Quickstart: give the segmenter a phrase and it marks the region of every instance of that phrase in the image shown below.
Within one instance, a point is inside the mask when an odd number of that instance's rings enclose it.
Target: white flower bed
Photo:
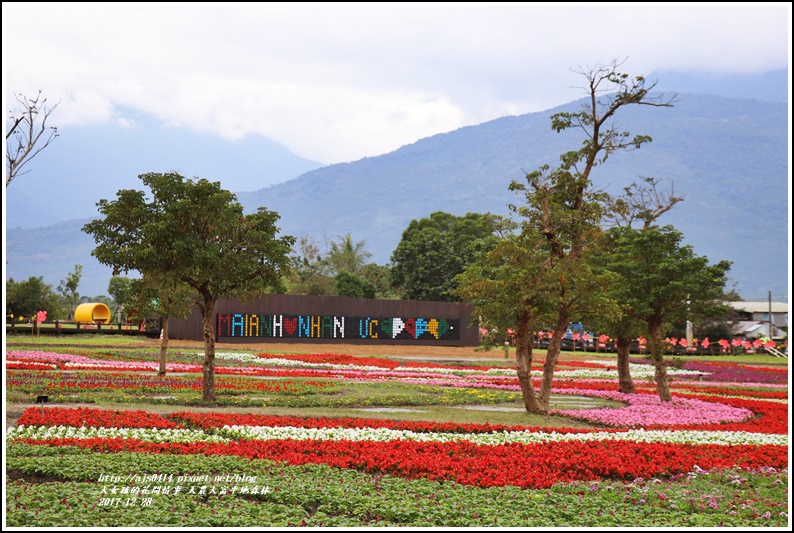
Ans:
[[[229,439],[221,436],[208,434],[201,430],[183,429],[122,428],[73,427],[69,426],[20,426],[6,430],[6,440],[21,438],[40,440],[62,438],[87,439],[94,438],[116,438],[133,439],[150,442],[181,442],[185,443],[201,441],[210,442],[228,442]]]
[[[539,443],[555,441],[592,441],[607,440],[645,442],[662,442],[684,444],[720,444],[724,445],[745,444],[767,444],[788,445],[788,435],[757,434],[746,432],[684,431],[657,431],[633,430],[622,432],[561,433],[552,432],[509,431],[475,434],[440,433],[436,432],[421,433],[408,430],[396,430],[385,428],[316,428],[253,426],[235,426],[223,426],[219,433],[233,439],[260,440],[288,439],[299,440],[339,440],[384,442],[394,440],[402,440],[432,442],[468,441],[476,444],[489,445],[512,443]]]

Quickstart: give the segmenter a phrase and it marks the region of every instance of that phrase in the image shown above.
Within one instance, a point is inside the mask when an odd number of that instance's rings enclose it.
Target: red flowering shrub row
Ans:
[[[787,368],[763,365],[756,365],[738,364],[733,362],[721,361],[698,361],[699,365],[706,366],[748,370],[755,372],[762,372],[774,374],[787,377],[789,371]]]
[[[400,366],[400,362],[386,359],[378,358],[359,357],[342,354],[267,354],[261,353],[256,355],[263,358],[274,358],[292,360],[318,364],[333,364],[348,365],[371,366],[392,369]]]
[[[151,428],[164,429],[185,428],[181,423],[172,421],[158,414],[140,410],[116,410],[79,407],[75,408],[48,408],[42,409],[33,407],[26,410],[16,423],[20,426],[52,426],[126,428]]]
[[[39,370],[44,371],[49,370],[53,370],[58,368],[55,364],[34,362],[16,362],[14,363],[6,363],[6,369],[29,370]]]
[[[249,367],[245,368],[237,367],[216,367],[215,373],[229,375],[263,376],[272,377],[308,377],[313,378],[344,377],[347,375],[360,375],[361,371],[351,371],[347,373],[344,371],[333,371],[333,376],[328,374],[329,370],[322,370],[304,369],[296,368],[292,369],[278,368],[259,368],[255,369]]]
[[[485,366],[463,365],[457,366],[423,362],[419,361],[410,361],[401,363],[401,366],[407,368],[435,368],[453,370],[459,370],[463,369],[468,370],[472,370],[487,371],[495,367]]]
[[[560,482],[605,479],[624,480],[668,476],[692,471],[696,465],[704,470],[728,468],[788,467],[788,447],[775,445],[689,445],[662,443],[610,442],[580,442],[576,441],[480,446],[465,441],[448,443],[403,441],[373,442],[293,440],[247,441],[217,444],[204,442],[186,443],[156,443],[125,439],[92,438],[88,439],[19,440],[26,443],[60,446],[76,446],[103,452],[131,451],[136,452],[182,454],[229,455],[286,462],[292,465],[315,463],[376,473],[386,473],[413,479],[451,480],[458,483],[483,487],[512,485],[528,488],[546,488]]]
[[[398,430],[408,430],[421,433],[437,432],[452,433],[487,433],[505,431],[518,431],[580,433],[586,433],[593,430],[566,428],[551,428],[524,426],[508,426],[500,424],[487,424],[420,421],[406,421],[360,418],[339,418],[327,417],[309,418],[254,414],[175,412],[167,415],[169,419],[205,430],[221,427],[226,425],[283,427],[288,426],[307,428],[384,428]]]
[[[740,395],[747,398],[770,399],[788,399],[788,392],[783,390],[773,391],[741,390],[734,389],[729,392],[725,387],[692,387],[691,392],[695,394],[735,395]]]

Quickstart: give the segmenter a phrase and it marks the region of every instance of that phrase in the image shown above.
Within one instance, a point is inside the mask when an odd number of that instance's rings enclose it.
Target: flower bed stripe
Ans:
[[[120,438],[148,442],[180,442],[184,443],[199,442],[229,442],[228,438],[218,435],[209,434],[201,430],[187,429],[120,428],[59,426],[20,426],[7,429],[6,440],[18,439],[42,441],[61,439],[91,439],[96,438],[115,439]]]
[[[525,444],[576,440],[581,441],[605,441],[659,442],[683,444],[715,444],[728,445],[743,444],[788,446],[788,435],[755,434],[746,432],[662,431],[632,430],[621,432],[561,433],[553,432],[507,431],[488,433],[461,433],[418,432],[381,428],[321,428],[250,426],[225,426],[216,432],[231,439],[262,440],[282,439],[303,440],[338,440],[388,442],[394,440],[402,440],[422,442],[447,442],[464,441],[481,445],[493,445],[519,443]]]
[[[140,410],[116,410],[79,407],[75,408],[64,408],[60,407],[40,409],[32,407],[27,409],[17,421],[18,426],[60,426],[83,427],[126,428],[171,429],[185,428],[181,423],[173,421],[158,414]]]
[[[36,445],[73,446],[111,453],[122,451],[154,453],[224,455],[281,461],[294,465],[314,463],[375,473],[386,473],[412,479],[448,480],[463,484],[483,487],[513,485],[526,488],[547,488],[557,483],[581,480],[616,479],[624,480],[668,476],[702,469],[788,467],[788,451],[786,446],[766,445],[702,445],[600,441],[573,441],[483,446],[464,441],[442,443],[396,440],[385,442],[360,441],[260,440],[223,443],[197,442],[147,442],[131,439],[97,437],[86,439],[60,438],[49,440],[19,439],[19,442]]]

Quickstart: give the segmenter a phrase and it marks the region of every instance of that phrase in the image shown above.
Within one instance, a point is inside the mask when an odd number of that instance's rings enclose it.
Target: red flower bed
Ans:
[[[699,364],[705,366],[710,366],[728,368],[736,368],[770,373],[782,376],[788,376],[789,369],[783,368],[771,366],[759,365],[753,365],[739,364],[731,362],[719,361],[698,361]]]
[[[29,370],[52,370],[59,369],[57,365],[49,363],[31,362],[17,362],[15,363],[6,363],[6,369]]]
[[[358,357],[341,354],[267,354],[257,354],[257,357],[285,359],[317,364],[332,364],[347,365],[374,366],[391,369],[401,366],[399,362],[386,359],[378,358]]]
[[[269,440],[233,442],[220,444],[202,442],[190,443],[156,443],[125,439],[92,438],[88,439],[55,439],[47,441],[19,439],[25,443],[59,446],[76,446],[103,452],[118,452],[122,451],[181,454],[228,455],[288,462],[292,465],[315,463],[376,473],[385,473],[413,479],[451,480],[458,483],[483,487],[513,485],[526,488],[548,488],[556,483],[580,480],[614,479],[625,480],[666,476],[692,471],[696,465],[702,469],[729,468],[788,467],[788,447],[772,445],[687,445],[662,443],[608,442],[580,442],[576,441],[480,446],[465,441],[449,443],[401,441],[378,442]]]
[[[456,370],[470,370],[487,371],[493,368],[497,368],[498,367],[484,366],[463,365],[457,366],[447,365],[417,361],[410,361],[406,362],[402,362],[400,366],[407,368],[431,368],[446,369],[451,371]]]
[[[170,420],[160,415],[141,410],[117,410],[86,408],[82,407],[72,408],[45,408],[42,415],[42,408],[32,407],[26,410],[16,423],[20,426],[53,426],[125,428],[155,428],[162,429],[185,428],[182,424]]]
[[[252,414],[218,413],[175,412],[166,416],[170,419],[206,430],[227,425],[283,427],[288,426],[308,428],[385,428],[397,430],[408,430],[416,432],[475,433],[486,433],[506,431],[518,431],[580,433],[586,433],[594,430],[566,428],[551,428],[524,426],[509,426],[498,424],[484,424],[466,423],[462,424],[439,422],[403,421],[361,418],[308,418]]]
[[[770,399],[788,399],[788,391],[766,391],[727,389],[723,387],[693,387],[689,390],[695,394],[708,394],[725,395],[729,396],[734,395],[740,395],[747,398]]]
[[[346,375],[344,371],[334,371],[306,369],[261,368],[257,369],[248,367],[247,368],[231,367],[216,367],[215,373],[227,375],[260,376],[277,377],[301,377],[326,378]],[[333,371],[333,375],[328,373]]]

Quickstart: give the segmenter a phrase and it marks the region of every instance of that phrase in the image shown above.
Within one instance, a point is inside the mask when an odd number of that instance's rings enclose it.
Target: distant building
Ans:
[[[769,324],[765,321],[740,321],[733,325],[731,329],[733,336],[754,339],[764,337],[769,337],[774,340],[781,340],[787,336],[786,332],[773,325],[771,338],[769,334]]]
[[[735,310],[740,320],[732,328],[732,333],[736,336],[751,338],[769,337],[770,301],[733,301],[724,303]],[[788,304],[781,302],[771,302],[772,339],[781,339],[787,336],[788,326]]]

